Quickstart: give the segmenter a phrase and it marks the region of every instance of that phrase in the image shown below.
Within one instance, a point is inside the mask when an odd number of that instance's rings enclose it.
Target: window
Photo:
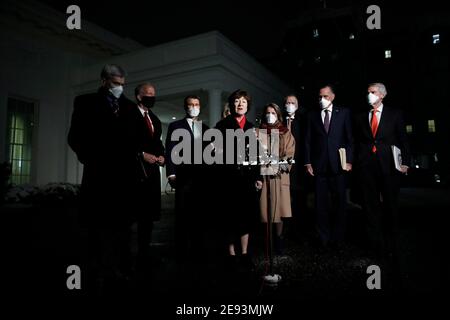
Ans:
[[[11,183],[18,184],[31,183],[32,146],[34,123],[34,103],[13,98],[8,98],[7,113],[7,158],[11,165],[12,170],[11,179]]]
[[[432,133],[436,132],[435,123],[435,121],[433,120],[428,120],[428,132]]]
[[[440,42],[440,34],[434,34],[432,37],[433,44],[439,44]]]
[[[385,50],[385,59],[390,59],[392,57],[391,50]]]
[[[410,134],[413,132],[413,126],[411,125],[406,125],[406,131],[409,135]]]

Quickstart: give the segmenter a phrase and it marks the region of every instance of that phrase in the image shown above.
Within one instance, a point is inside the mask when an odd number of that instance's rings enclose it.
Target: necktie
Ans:
[[[153,136],[153,126],[150,119],[148,115],[148,113],[146,110],[144,113],[144,118],[146,122],[148,128],[151,136]]]
[[[378,124],[378,120],[376,114],[378,112],[380,112],[376,109],[373,109],[372,112],[371,125],[371,129],[373,137],[375,138],[377,132]],[[375,144],[372,148],[372,152],[375,153],[376,151],[377,150]]]
[[[330,110],[326,109],[324,109],[325,114],[324,121],[324,127],[327,134],[329,132],[330,120],[329,114]]]
[[[119,104],[118,99],[117,99],[113,97],[110,101],[111,101],[111,106],[114,114],[117,115],[119,108]]]
[[[197,121],[192,120],[192,134],[194,135],[194,139],[199,139],[200,137],[200,131],[199,124],[195,122]]]
[[[290,131],[291,131],[292,122],[294,118],[292,117],[287,117],[287,126]]]

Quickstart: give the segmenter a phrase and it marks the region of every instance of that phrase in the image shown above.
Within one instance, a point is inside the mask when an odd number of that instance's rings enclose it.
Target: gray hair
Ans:
[[[387,95],[387,91],[385,85],[382,83],[372,83],[370,84],[369,84],[368,88],[373,87],[377,87],[380,93],[384,95],[382,96],[386,96]]]
[[[113,64],[108,64],[104,66],[101,72],[101,79],[110,79],[115,76],[123,78],[124,76],[125,78],[125,71],[120,66]]]
[[[285,96],[283,102],[284,106],[286,103],[288,98],[290,97],[294,97],[297,102],[296,104],[297,108],[299,105],[297,96],[294,94],[289,94]]]
[[[151,87],[155,89],[155,86],[153,84],[146,82],[148,83],[144,83],[140,84],[136,87],[134,92],[136,97],[140,94],[141,94],[144,88]]]

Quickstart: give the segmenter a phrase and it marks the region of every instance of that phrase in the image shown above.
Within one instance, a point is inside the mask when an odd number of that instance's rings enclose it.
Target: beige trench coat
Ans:
[[[269,186],[270,188],[270,198],[272,218],[272,222],[276,223],[281,222],[281,217],[285,218],[292,217],[290,194],[290,182],[289,171],[284,171],[278,166],[272,166],[269,168],[262,167],[261,170],[263,185],[260,198],[260,214],[262,222],[267,222],[268,214],[267,210],[269,201]],[[279,135],[279,154],[280,160],[285,160],[288,158],[293,158],[295,151],[295,141],[290,131]],[[258,130],[258,138],[260,142],[260,146],[266,151],[268,150],[268,134]],[[272,173],[275,175],[267,175],[267,173]],[[290,170],[290,164],[287,169]]]

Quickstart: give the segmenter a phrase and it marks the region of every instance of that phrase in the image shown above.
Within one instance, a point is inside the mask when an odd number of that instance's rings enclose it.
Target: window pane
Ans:
[[[27,145],[25,146],[24,146],[22,151],[23,153],[23,159],[26,160],[31,160],[31,147]]]
[[[8,98],[7,121],[8,126],[6,134],[9,144],[6,149],[8,152],[8,159],[12,166],[12,173],[11,182],[17,184],[31,182],[32,151],[32,141],[34,114],[34,103],[12,98]]]
[[[436,132],[435,123],[435,121],[433,120],[428,120],[428,130],[431,134],[432,133]]]
[[[24,120],[23,115],[21,118],[20,116],[16,118],[15,128],[20,129],[24,129],[25,125],[24,124]]]
[[[12,163],[12,175],[20,175],[20,171],[19,162],[18,160],[13,160]]]
[[[27,176],[31,174],[30,165],[30,161],[23,161],[22,163],[22,167],[21,174],[23,175],[27,175]]]
[[[15,135],[13,143],[18,144],[23,144],[23,130],[21,130],[17,129],[16,131],[15,129]]]

